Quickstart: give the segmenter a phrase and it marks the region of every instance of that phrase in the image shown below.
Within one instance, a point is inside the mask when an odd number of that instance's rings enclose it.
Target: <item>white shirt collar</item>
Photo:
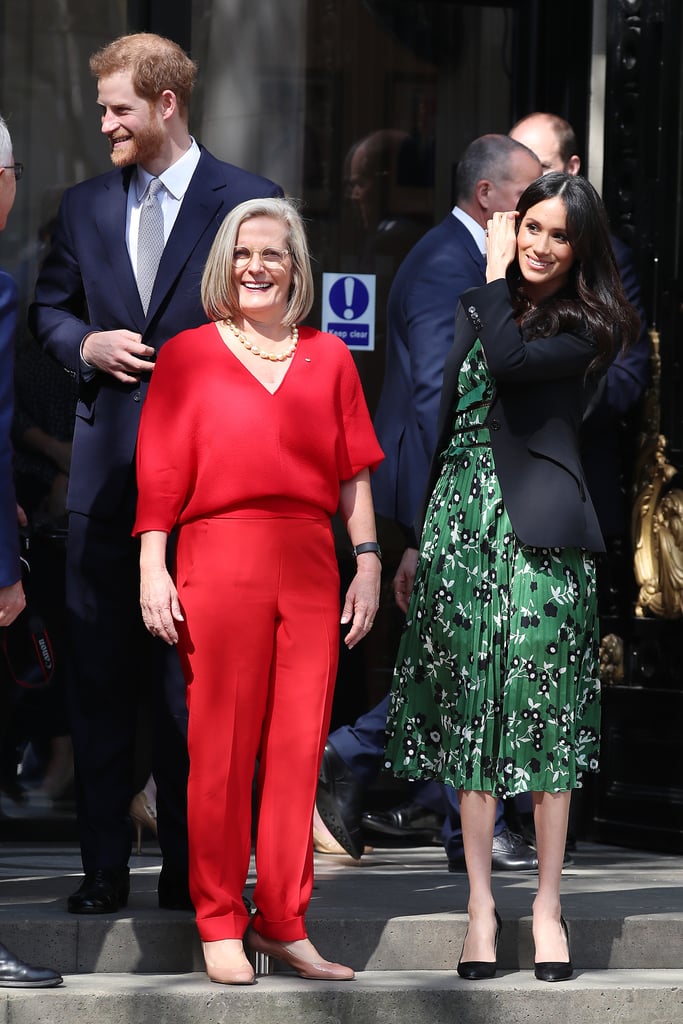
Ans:
[[[456,205],[452,211],[452,215],[462,223],[468,230],[472,236],[480,252],[484,255],[486,254],[486,244],[484,228],[467,213],[463,209]]]
[[[191,137],[191,144],[187,151],[175,162],[158,176],[171,196],[178,201],[182,199],[189,185],[200,158],[201,152],[195,140]],[[150,182],[154,176],[144,169],[141,165],[137,165],[135,177],[135,187],[137,202],[141,203]]]

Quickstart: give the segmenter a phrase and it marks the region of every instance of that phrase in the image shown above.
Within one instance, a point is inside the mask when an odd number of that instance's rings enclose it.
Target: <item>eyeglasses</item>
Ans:
[[[240,268],[249,265],[254,254],[258,255],[263,265],[268,268],[276,268],[281,266],[286,256],[290,255],[290,251],[285,249],[284,250],[273,247],[266,247],[262,249],[254,249],[244,246],[234,248],[232,258],[233,266]]]
[[[13,171],[15,179],[18,180],[22,177],[24,169],[23,163],[16,162],[12,165],[0,165],[0,169],[8,169]]]

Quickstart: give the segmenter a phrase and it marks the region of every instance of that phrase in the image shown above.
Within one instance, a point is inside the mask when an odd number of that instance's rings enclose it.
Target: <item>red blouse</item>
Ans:
[[[177,524],[245,509],[276,508],[310,508],[311,515],[334,514],[338,506],[341,481],[351,479],[367,466],[373,471],[384,458],[373,429],[355,364],[345,344],[338,337],[307,328],[299,329],[299,343],[285,377],[274,394],[268,391],[225,345],[214,323],[183,332],[167,342],[159,352],[142,412],[137,450],[138,503],[134,534],[154,530],[169,532]]]

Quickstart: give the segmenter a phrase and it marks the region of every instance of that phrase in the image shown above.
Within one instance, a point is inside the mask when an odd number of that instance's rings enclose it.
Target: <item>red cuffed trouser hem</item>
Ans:
[[[197,924],[200,937],[203,942],[210,942],[225,939],[242,939],[249,924],[249,916],[245,910],[243,914],[235,913],[213,918],[198,919]]]
[[[190,859],[190,892],[196,911],[198,928],[203,941],[241,937],[247,922],[240,909],[251,853],[252,788],[255,764],[258,758],[255,903],[258,909],[256,928],[263,936],[281,942],[306,937],[304,919],[313,887],[312,821],[319,767],[329,726],[339,643],[339,579],[330,519],[231,516],[184,525],[179,531],[176,580],[186,622],[181,623],[179,651],[188,685],[190,775],[188,786],[188,824]]]
[[[279,942],[290,942],[307,938],[307,934],[304,917],[300,917],[285,921],[275,922],[265,920],[258,910],[252,918],[252,925],[255,931],[265,938]]]

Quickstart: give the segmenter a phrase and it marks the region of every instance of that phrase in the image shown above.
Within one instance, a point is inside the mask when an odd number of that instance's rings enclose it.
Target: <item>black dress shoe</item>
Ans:
[[[536,851],[531,848],[521,836],[504,828],[502,832],[494,836],[492,851],[492,869],[500,871],[515,871],[538,870],[538,859]],[[464,853],[459,857],[450,857],[448,863],[448,871],[453,872],[459,872],[465,869]]]
[[[569,958],[567,962],[542,962],[534,964],[534,972],[536,979],[547,982],[557,982],[571,979],[573,975],[573,969],[567,924],[562,916],[560,922],[566,938]]]
[[[328,741],[324,750],[317,787],[316,804],[320,816],[328,829],[337,841],[348,854],[355,859],[361,859],[364,847],[361,826],[362,803],[364,794],[364,788],[336,751],[332,744]]]
[[[187,871],[164,863],[161,869],[158,881],[158,904],[161,909],[188,911],[194,911],[194,906],[190,897],[188,876]]]
[[[116,871],[110,870],[99,870],[92,873],[87,873],[77,891],[68,897],[67,906],[68,912],[79,914],[97,914],[112,913],[127,905],[129,890],[129,873],[127,868]]]
[[[494,977],[497,969],[497,958],[492,961],[462,961],[462,950],[461,957],[457,966],[457,972],[460,977],[466,980],[486,980]],[[497,956],[497,948],[500,935],[502,928],[502,922],[496,910],[495,914],[496,928],[494,942],[494,956]]]
[[[382,812],[366,813],[362,815],[362,825],[364,829],[375,834],[394,839],[403,839],[410,843],[421,842],[441,844],[441,833],[444,817],[416,802],[409,802],[393,809]]]
[[[25,988],[31,988],[54,987],[63,983],[63,979],[60,974],[53,970],[45,968],[33,966],[21,960],[0,943],[0,987]]]
[[[538,857],[536,851],[531,848],[520,835],[512,832],[505,828],[502,832],[494,836],[492,850],[492,869],[501,871],[524,870],[538,870]]]

